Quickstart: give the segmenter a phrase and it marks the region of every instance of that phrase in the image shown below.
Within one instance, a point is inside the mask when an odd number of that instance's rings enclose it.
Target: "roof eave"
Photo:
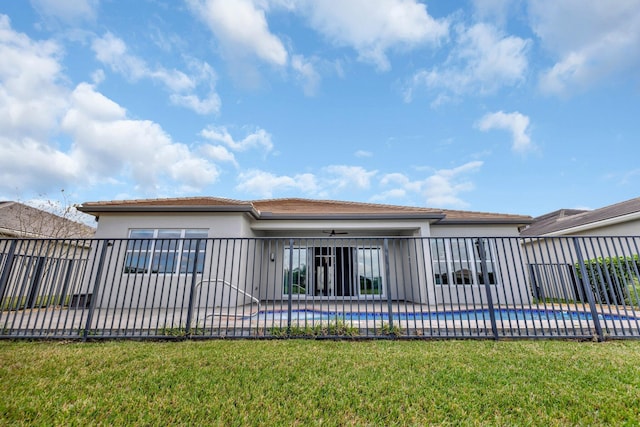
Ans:
[[[285,214],[266,212],[261,212],[258,219],[263,220],[356,220],[360,219],[373,220],[424,220],[439,221],[446,217],[442,214],[422,213],[349,213],[327,214]]]
[[[79,206],[77,209],[82,212],[93,215],[97,217],[102,213],[166,213],[179,212],[183,213],[187,212],[213,212],[248,213],[257,218],[259,214],[251,205],[243,206],[215,205],[211,206],[203,205],[186,206],[182,205],[169,205],[125,206],[123,205],[109,206]]]
[[[640,218],[640,211],[627,214],[587,223],[565,228],[555,230],[539,235],[542,237],[565,236],[572,235],[572,233],[578,233],[590,230],[635,220]]]
[[[501,218],[497,218],[495,219],[445,219],[437,223],[443,225],[486,225],[490,224],[505,225],[527,225],[532,223],[534,221],[531,219]]]

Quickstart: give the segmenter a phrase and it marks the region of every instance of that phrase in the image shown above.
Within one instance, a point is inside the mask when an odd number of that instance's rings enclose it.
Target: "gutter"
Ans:
[[[167,212],[214,212],[247,213],[257,220],[341,220],[374,219],[392,220],[407,219],[413,220],[420,219],[435,220],[439,221],[446,217],[444,214],[425,213],[407,213],[359,214],[355,213],[337,214],[274,214],[270,212],[261,212],[257,210],[252,206],[183,206],[171,205],[121,206],[102,206],[94,209],[90,206],[78,206],[79,211],[99,217],[99,213],[127,212],[136,213]]]
[[[522,225],[531,224],[533,221],[533,219],[524,219],[506,218],[501,219],[482,219],[460,220],[450,220],[444,219],[437,224],[444,225],[483,225],[496,224],[513,225],[518,224]]]
[[[99,213],[124,212],[205,212],[243,212],[248,213],[259,219],[259,213],[251,206],[184,206],[174,205],[168,206],[164,205],[132,206],[120,206],[103,206],[96,208],[89,206],[82,206],[76,207],[79,211],[99,217]]]
[[[366,219],[397,220],[419,220],[423,219],[430,220],[442,220],[446,216],[442,214],[424,214],[420,213],[410,214],[399,214],[395,213],[385,214],[348,214],[326,214],[322,215],[318,214],[274,214],[270,212],[262,212],[257,219],[264,220],[362,220]]]

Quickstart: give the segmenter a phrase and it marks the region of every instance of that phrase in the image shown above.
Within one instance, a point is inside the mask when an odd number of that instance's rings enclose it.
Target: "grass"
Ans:
[[[295,337],[327,337],[331,336],[336,337],[357,337],[360,332],[359,328],[351,326],[347,323],[339,319],[336,319],[327,323],[319,322],[313,325],[300,326],[298,325],[293,325],[289,328],[285,327],[275,327],[269,328],[269,335],[276,338]]]
[[[63,297],[62,295],[40,295],[35,298],[33,303],[28,307],[28,296],[10,297],[5,297],[0,300],[0,311],[5,311],[18,310],[32,307],[39,308],[54,306],[69,306],[69,302],[71,298],[69,295]]]
[[[170,424],[215,425],[423,425],[427,424],[464,425],[636,425],[640,419],[640,341],[585,343],[562,341],[318,341],[314,340],[234,341],[205,341],[155,342],[111,341],[88,343],[0,341],[0,425],[166,425]]]

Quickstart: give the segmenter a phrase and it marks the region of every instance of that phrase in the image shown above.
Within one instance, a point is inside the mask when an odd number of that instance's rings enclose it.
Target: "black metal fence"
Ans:
[[[59,239],[0,239],[0,338],[225,338],[338,337],[371,338],[579,338],[583,339],[640,338],[640,237],[453,237],[449,238],[373,237],[335,237],[325,238]]]

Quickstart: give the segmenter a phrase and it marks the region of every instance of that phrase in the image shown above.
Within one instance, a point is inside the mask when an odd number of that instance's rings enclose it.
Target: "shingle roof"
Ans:
[[[10,201],[2,201],[0,204],[0,235],[12,237],[61,238],[84,238],[93,236],[95,233],[95,229],[89,226],[21,203]]]
[[[298,198],[287,198],[245,201],[213,197],[194,197],[188,198],[154,199],[90,202],[84,203],[78,210],[98,216],[100,213],[124,211],[135,212],[163,211],[168,212],[193,211],[226,211],[251,212],[257,219],[310,217],[319,218],[334,218],[338,216],[387,217],[427,218],[451,223],[458,222],[502,222],[528,224],[533,219],[529,216],[494,213],[463,211],[431,208],[330,200],[318,200]]]
[[[534,218],[533,222],[525,229],[520,234],[524,236],[541,236],[553,233],[557,233],[561,234],[563,230],[569,230],[578,227],[587,227],[590,225],[596,228],[599,222],[615,218],[620,218],[631,214],[640,213],[640,198],[636,198],[593,210],[585,210],[563,209],[556,211]]]
[[[167,198],[145,199],[115,200],[110,201],[84,202],[81,207],[85,211],[111,206],[199,206],[250,206],[251,202],[242,201],[224,198],[214,197],[185,197],[181,198]]]
[[[432,214],[440,214],[442,211],[438,209],[414,207],[344,201],[326,200],[317,200],[297,198],[285,198],[283,199],[257,200],[251,202],[254,207],[262,213],[283,214],[367,214],[411,213]]]

